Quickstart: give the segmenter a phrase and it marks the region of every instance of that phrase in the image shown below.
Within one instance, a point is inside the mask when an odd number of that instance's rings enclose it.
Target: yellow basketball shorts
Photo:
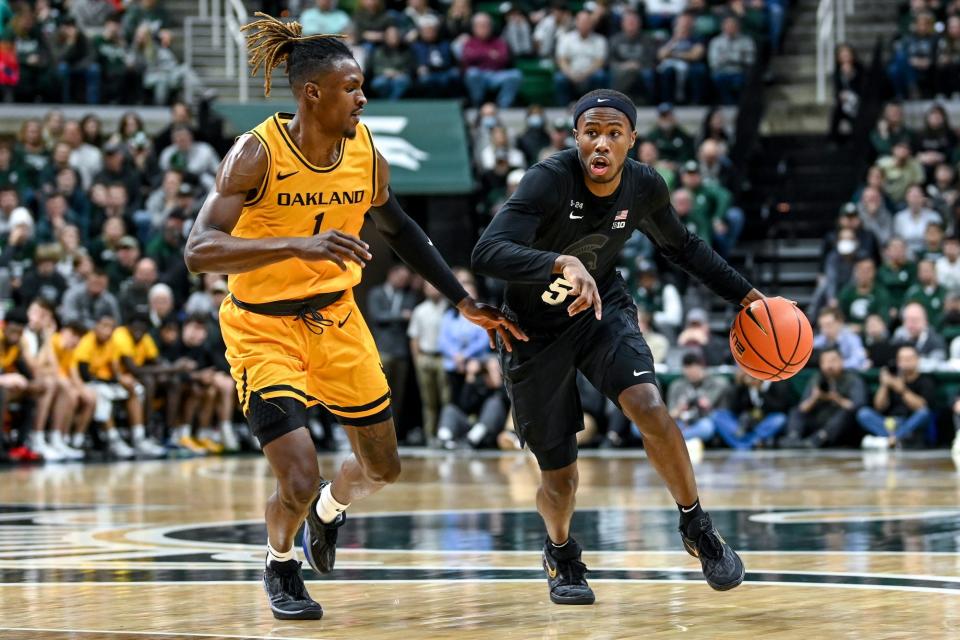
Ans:
[[[317,310],[315,314],[268,315],[248,309],[257,305],[248,305],[227,295],[222,303],[219,317],[232,375],[236,383],[241,407],[262,446],[292,430],[306,426],[306,408],[320,403],[338,418],[342,425],[369,426],[391,418],[390,392],[375,342],[356,304],[351,290],[345,292],[334,302]]]

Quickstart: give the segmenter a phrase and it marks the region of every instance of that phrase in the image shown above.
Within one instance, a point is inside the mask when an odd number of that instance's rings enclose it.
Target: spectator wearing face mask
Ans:
[[[831,249],[826,258],[822,274],[819,278],[818,286],[814,294],[810,310],[812,316],[818,316],[822,307],[836,307],[839,301],[839,294],[850,283],[856,264],[862,260],[871,260],[870,256],[860,247],[853,229],[840,229],[835,246]]]

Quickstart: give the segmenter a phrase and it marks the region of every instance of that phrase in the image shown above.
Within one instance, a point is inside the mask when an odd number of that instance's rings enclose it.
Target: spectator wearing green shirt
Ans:
[[[859,327],[864,323],[868,315],[876,313],[887,319],[891,317],[892,307],[890,296],[884,287],[877,282],[877,270],[873,261],[869,259],[862,259],[855,264],[853,282],[849,283],[839,294],[838,299],[841,310],[848,321],[852,325],[859,331]]]
[[[934,261],[922,260],[917,265],[917,282],[907,290],[904,299],[904,304],[915,302],[920,304],[925,308],[930,324],[935,327],[940,327],[943,315],[946,291],[938,282]]]
[[[898,308],[902,307],[906,292],[916,281],[916,265],[910,261],[906,244],[901,238],[894,236],[887,243],[884,249],[884,261],[879,270],[877,276],[878,281],[888,292],[891,298],[891,303]]]
[[[904,122],[904,116],[902,104],[896,102],[892,102],[885,105],[883,113],[875,128],[870,135],[870,141],[875,153],[878,157],[890,155],[894,145],[900,142],[906,142],[909,146],[913,140],[913,135],[907,128]]]
[[[661,159],[678,165],[694,158],[695,152],[693,137],[688,133],[677,123],[671,103],[661,103],[657,108],[658,117],[655,126],[647,132],[645,139],[655,145]]]
[[[134,34],[141,25],[146,24],[151,34],[156,36],[160,30],[170,28],[171,22],[168,13],[158,0],[138,0],[129,5],[124,14],[123,28],[127,41],[132,41]]]
[[[660,160],[659,151],[654,142],[644,141],[637,146],[637,151],[636,156],[639,161],[650,166],[656,170],[659,175],[663,178],[669,190],[672,191],[677,187],[677,173],[673,168],[671,163]]]
[[[697,210],[694,205],[694,200],[693,195],[688,189],[680,188],[673,192],[672,200],[675,211],[680,221],[685,227],[708,243],[711,241],[710,222],[703,210]]]
[[[707,221],[713,246],[720,255],[728,255],[738,238],[743,226],[744,218],[742,210],[731,206],[732,194],[717,182],[712,180],[704,180],[700,173],[698,161],[690,160],[684,164],[681,174],[681,183],[684,188],[690,191],[693,197],[693,217]]]
[[[882,157],[877,161],[877,165],[883,173],[885,190],[895,203],[900,204],[905,202],[907,190],[912,185],[924,183],[925,176],[922,166],[911,154],[911,149],[909,143],[905,141],[898,141],[893,147],[891,155]]]
[[[126,45],[123,38],[120,19],[117,15],[111,15],[105,22],[102,33],[93,40],[93,55],[98,66],[101,80],[101,98],[103,102],[108,104],[128,102],[132,95],[127,89],[130,74],[127,64],[128,55]]]

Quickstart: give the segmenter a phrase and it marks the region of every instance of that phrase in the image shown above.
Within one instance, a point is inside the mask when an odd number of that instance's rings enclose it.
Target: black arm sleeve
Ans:
[[[372,207],[369,212],[377,228],[391,247],[410,267],[433,285],[453,304],[457,305],[468,295],[438,251],[417,223],[403,211],[391,189],[388,201],[379,207]]]
[[[33,373],[22,356],[17,358],[14,364],[15,369],[23,376],[28,379],[33,379]]]
[[[472,267],[477,273],[502,280],[522,284],[542,284],[550,281],[554,265],[560,254],[531,248],[544,212],[561,204],[562,193],[553,173],[545,167],[535,166],[526,172],[516,191],[495,216],[481,237],[472,254]]]
[[[732,304],[739,305],[743,299],[753,288],[751,284],[712,249],[702,238],[691,232],[680,222],[669,200],[669,191],[662,178],[658,177],[658,185],[652,200],[660,204],[649,214],[641,218],[638,226],[641,231],[645,233],[666,258],[699,280],[712,291]]]

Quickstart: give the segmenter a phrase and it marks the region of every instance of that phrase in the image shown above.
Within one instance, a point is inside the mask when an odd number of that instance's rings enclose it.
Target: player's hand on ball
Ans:
[[[562,275],[573,287],[568,295],[577,297],[568,308],[568,314],[572,317],[593,306],[595,316],[598,321],[602,318],[602,301],[595,281],[581,261],[575,257],[563,256],[564,262],[562,268]]]
[[[356,236],[337,230],[330,230],[316,235],[295,239],[294,249],[297,257],[305,261],[328,260],[335,263],[343,270],[347,270],[346,261],[352,261],[364,268],[373,255],[368,252],[369,246]]]
[[[468,296],[456,306],[466,319],[487,330],[489,336],[491,348],[496,348],[496,336],[499,335],[507,351],[512,351],[512,337],[525,342],[528,338],[526,334],[514,323],[510,320],[497,308],[483,303],[476,302],[473,298]]]

